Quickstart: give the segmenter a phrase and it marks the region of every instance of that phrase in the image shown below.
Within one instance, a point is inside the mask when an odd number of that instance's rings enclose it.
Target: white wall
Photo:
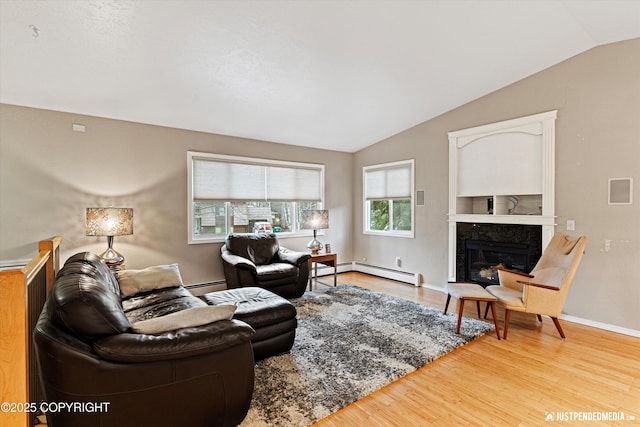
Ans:
[[[394,269],[394,257],[401,256],[404,269],[424,275],[424,283],[442,287],[447,281],[447,259],[448,147],[447,132],[557,109],[556,136],[556,210],[558,231],[588,236],[589,243],[564,309],[565,314],[588,320],[640,331],[640,269],[637,265],[640,258],[640,56],[640,38],[596,48],[362,150],[355,154],[353,178],[354,184],[354,229],[362,231],[361,168],[367,165],[411,158],[416,160],[416,189],[425,189],[425,206],[416,208],[416,239],[388,238],[355,233],[354,257],[358,262],[366,258],[369,263]],[[634,177],[634,205],[612,206],[607,204],[607,181],[613,177]],[[566,219],[576,220],[576,231],[566,232]],[[604,250],[604,240],[611,240],[610,252]]]
[[[330,212],[330,228],[320,240],[331,244],[340,261],[352,258],[351,224],[352,202],[350,192],[343,190],[351,188],[352,154],[306,148],[79,115],[7,105],[0,105],[0,257],[2,261],[29,258],[34,254],[39,240],[55,235],[63,235],[62,259],[83,250],[101,253],[106,247],[106,238],[84,236],[85,207],[106,206],[132,207],[134,211],[134,235],[115,237],[114,247],[126,256],[126,268],[138,268],[163,263],[179,263],[184,280],[188,285],[224,279],[219,252],[221,244],[187,245],[187,150],[326,164],[325,206]],[[306,243],[313,237],[309,230],[309,236],[282,240],[281,245],[298,250],[306,250]],[[72,132],[73,122],[86,125],[86,133]]]

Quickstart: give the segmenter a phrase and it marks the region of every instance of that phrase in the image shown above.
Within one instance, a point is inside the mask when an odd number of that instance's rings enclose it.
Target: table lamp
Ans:
[[[100,256],[112,270],[119,270],[119,266],[124,262],[124,256],[113,249],[114,236],[129,235],[133,234],[133,208],[86,208],[86,236],[107,236],[108,240],[108,248]]]
[[[317,239],[317,229],[329,229],[329,217],[328,210],[304,210],[302,213],[302,229],[313,229],[313,239],[308,243],[307,247],[312,253],[317,255],[322,246],[322,245]]]

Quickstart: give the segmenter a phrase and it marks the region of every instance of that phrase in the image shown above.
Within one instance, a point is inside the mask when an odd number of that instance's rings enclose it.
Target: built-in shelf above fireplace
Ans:
[[[515,224],[539,226],[542,238],[542,249],[551,240],[555,226],[555,122],[557,110],[457,131],[449,132],[449,264],[448,273],[450,282],[459,279],[456,255],[458,242],[457,223],[480,224]]]

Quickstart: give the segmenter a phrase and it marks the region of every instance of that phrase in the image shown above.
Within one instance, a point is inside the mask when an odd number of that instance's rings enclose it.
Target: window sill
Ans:
[[[413,231],[402,232],[400,231],[377,231],[365,230],[364,229],[363,234],[367,235],[371,235],[389,237],[412,238],[416,237]]]

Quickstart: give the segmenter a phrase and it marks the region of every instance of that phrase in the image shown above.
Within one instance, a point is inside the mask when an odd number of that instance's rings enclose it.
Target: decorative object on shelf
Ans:
[[[510,205],[510,207],[508,207],[508,214],[510,215],[514,214],[515,211],[519,203],[519,198],[515,196],[509,196],[508,199],[508,201]]]
[[[325,253],[330,254],[331,252],[331,245],[327,243],[326,245],[325,243]]]
[[[313,254],[317,254],[322,247],[322,244],[317,239],[317,230],[322,229],[329,229],[329,217],[328,210],[304,210],[302,213],[302,229],[313,229],[313,239],[308,243],[307,247]]]
[[[86,208],[86,236],[107,236],[108,240],[108,248],[100,256],[111,269],[112,271],[117,272],[124,261],[124,256],[113,249],[114,236],[129,235],[133,234],[133,208],[117,208],[110,207],[106,208]]]

